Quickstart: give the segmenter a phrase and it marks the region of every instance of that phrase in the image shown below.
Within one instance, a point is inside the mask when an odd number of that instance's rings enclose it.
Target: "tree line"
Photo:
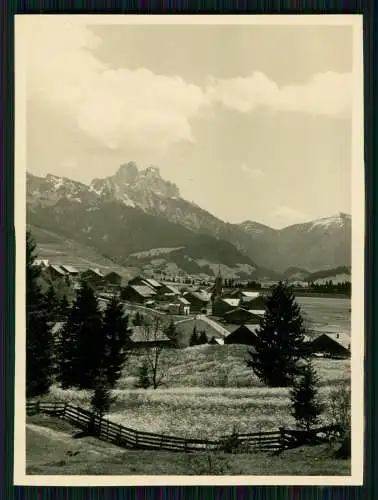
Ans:
[[[82,282],[71,306],[66,299],[58,298],[51,286],[46,293],[42,291],[39,281],[41,269],[34,265],[36,254],[36,245],[28,231],[26,240],[26,394],[28,398],[40,396],[47,393],[53,381],[59,382],[62,388],[90,389],[94,391],[93,400],[99,406],[101,399],[106,406],[100,410],[104,412],[109,401],[109,392],[115,385],[120,376],[130,345],[130,331],[128,327],[128,317],[124,315],[122,305],[117,296],[111,298],[103,312],[100,308],[95,293],[88,283]],[[63,327],[59,334],[52,334],[52,328],[57,320],[63,320]]]
[[[315,283],[313,282],[309,283],[308,289],[314,291],[325,293],[329,293],[344,294],[350,296],[351,294],[351,282],[347,281],[342,282],[338,283],[335,283],[330,280],[323,283]]]

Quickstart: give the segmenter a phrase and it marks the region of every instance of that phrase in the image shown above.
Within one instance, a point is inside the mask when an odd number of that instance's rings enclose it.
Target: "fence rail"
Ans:
[[[340,430],[335,426],[324,427],[308,431],[299,431],[281,428],[276,431],[259,432],[225,435],[216,440],[208,440],[177,437],[135,430],[113,422],[105,418],[101,418],[93,412],[64,402],[26,402],[26,415],[41,413],[62,418],[77,427],[103,440],[126,448],[149,449],[156,449],[170,451],[190,452],[208,450],[238,451],[239,445],[244,445],[243,450],[247,447],[248,451],[261,451],[268,452],[281,451],[295,447],[308,442],[315,442],[328,440],[337,434]]]

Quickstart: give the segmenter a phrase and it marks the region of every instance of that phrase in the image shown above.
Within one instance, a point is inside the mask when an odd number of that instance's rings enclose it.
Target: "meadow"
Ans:
[[[303,317],[306,321],[308,328],[318,331],[321,331],[350,333],[351,329],[351,300],[347,298],[331,298],[326,296],[320,297],[306,297],[304,296],[296,297],[297,302],[301,308]]]
[[[274,430],[281,426],[293,427],[294,423],[289,411],[289,394],[287,389],[265,387],[245,364],[249,349],[245,346],[226,346],[205,345],[176,350],[165,350],[164,368],[167,374],[163,385],[157,389],[134,389],[141,357],[138,353],[130,356],[123,375],[114,391],[115,401],[108,416],[113,421],[139,430],[186,437],[213,438],[230,433],[234,430],[241,432],[252,432],[262,430]],[[328,403],[330,390],[340,384],[348,383],[350,378],[350,364],[348,360],[318,359],[314,361],[320,381],[320,396],[324,402]],[[89,407],[90,391],[62,390],[54,385],[44,400],[65,400],[83,407]],[[324,423],[329,421],[327,409],[324,414]]]

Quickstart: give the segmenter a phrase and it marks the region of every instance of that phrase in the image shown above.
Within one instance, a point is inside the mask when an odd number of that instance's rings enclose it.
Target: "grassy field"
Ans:
[[[27,474],[58,475],[256,475],[350,475],[350,461],[333,458],[334,449],[326,445],[301,448],[284,452],[277,457],[266,453],[244,454],[232,455],[219,452],[190,454],[153,451],[127,450],[105,443],[92,437],[81,437],[77,429],[58,419],[41,415],[28,418],[26,435],[27,439]]]
[[[142,358],[135,355],[130,357],[123,376],[114,392],[116,400],[108,417],[113,421],[138,430],[169,434],[184,437],[213,438],[223,434],[231,433],[234,427],[240,432],[252,432],[256,430],[269,430],[276,429],[280,426],[292,426],[294,423],[290,415],[288,391],[281,388],[270,388],[264,387],[245,364],[248,348],[244,346],[219,346],[206,345],[177,350],[165,350],[165,362],[169,368],[165,385],[155,390],[134,389],[137,378],[137,370]],[[350,375],[349,360],[340,360],[318,359],[314,362],[320,379],[322,399],[326,402],[331,388],[349,381]],[[90,395],[89,391],[62,390],[55,386],[44,399],[53,400],[65,400],[84,407],[89,405]],[[328,416],[326,411],[323,419],[328,422]]]
[[[328,331],[350,333],[351,329],[351,300],[346,298],[330,298],[325,295],[322,297],[297,297],[296,300],[301,307],[303,315],[307,322],[309,328],[316,330],[326,330]]]

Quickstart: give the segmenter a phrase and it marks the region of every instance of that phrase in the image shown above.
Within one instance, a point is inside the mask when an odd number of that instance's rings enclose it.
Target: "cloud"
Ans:
[[[352,103],[352,74],[345,73],[328,72],[314,75],[310,80],[301,83],[286,85],[280,87],[261,72],[255,72],[247,77],[224,79],[212,79],[207,91],[207,97],[210,102],[221,103],[230,109],[244,113],[249,113],[260,106],[275,110],[301,112],[317,115],[322,115],[338,117],[346,117],[350,115]]]
[[[196,140],[192,131],[192,121],[208,106],[212,107],[218,103],[242,113],[251,113],[258,105],[277,110],[296,111],[333,116],[345,116],[350,112],[351,94],[350,74],[327,73],[316,75],[308,82],[280,87],[261,72],[256,72],[245,78],[218,79],[212,78],[204,88],[190,83],[179,77],[159,75],[147,69],[111,68],[95,55],[102,42],[86,25],[66,17],[34,16],[28,20],[27,60],[28,97],[55,112],[68,117],[91,139],[112,150],[133,148],[152,149],[165,149],[176,142]],[[254,178],[262,177],[258,169],[248,169]]]
[[[254,179],[258,179],[263,177],[264,176],[264,172],[261,169],[257,168],[253,168],[249,167],[245,164],[242,164],[241,167],[242,172]]]
[[[87,135],[110,148],[118,148],[124,145],[163,148],[172,143],[184,140],[193,141],[190,121],[198,112],[204,102],[205,96],[200,87],[189,83],[179,77],[161,76],[143,68],[132,71],[126,68],[112,69],[102,62],[91,52],[101,44],[101,40],[97,37],[84,25],[68,20],[49,19],[45,21],[37,18],[29,24],[28,53],[28,91],[31,98],[36,99],[74,117],[77,124]]]
[[[271,211],[270,215],[272,218],[276,227],[284,227],[291,224],[301,223],[312,220],[314,218],[310,215],[300,211],[284,205],[282,205]]]

